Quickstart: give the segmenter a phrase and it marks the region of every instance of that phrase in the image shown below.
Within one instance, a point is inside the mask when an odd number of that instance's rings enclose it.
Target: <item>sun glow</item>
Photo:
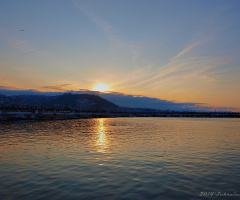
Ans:
[[[96,91],[103,92],[110,91],[109,87],[106,85],[101,83],[99,84],[98,84],[95,86],[93,90]]]

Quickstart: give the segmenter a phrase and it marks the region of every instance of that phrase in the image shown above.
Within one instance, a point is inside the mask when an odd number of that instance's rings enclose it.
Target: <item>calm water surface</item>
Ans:
[[[59,121],[34,121],[0,122],[0,199],[108,199],[229,199],[240,199],[240,119],[204,119],[182,118],[114,118],[110,119],[86,119]],[[239,197],[231,197],[217,196],[218,192],[224,193],[239,194]],[[217,192],[207,196],[201,196],[202,192]]]

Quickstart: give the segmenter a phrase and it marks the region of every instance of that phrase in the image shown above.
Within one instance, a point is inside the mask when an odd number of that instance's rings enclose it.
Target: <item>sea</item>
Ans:
[[[26,200],[30,199],[43,200],[68,199],[72,200],[97,199],[161,199],[165,200],[232,199],[240,199],[240,119],[219,118],[107,118],[39,121],[0,121],[0,200]]]

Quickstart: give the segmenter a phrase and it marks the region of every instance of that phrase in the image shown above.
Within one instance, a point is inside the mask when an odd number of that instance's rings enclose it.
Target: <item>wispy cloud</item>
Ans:
[[[154,69],[149,65],[133,70],[133,71],[123,75],[125,77],[119,78],[122,80],[118,82],[113,85],[118,88],[145,88],[149,87],[150,88],[154,86],[155,85],[159,84],[159,82],[167,81],[167,79],[175,78],[179,76],[184,74],[186,75],[190,73],[191,72],[195,71],[195,73],[198,71],[205,71],[209,69],[209,67],[206,67],[202,68],[203,63],[201,64],[201,68],[200,66],[196,67],[197,58],[190,57],[186,58],[183,58],[185,54],[186,54],[192,50],[201,42],[196,42],[192,44],[191,44],[182,50],[175,56],[171,58],[167,64]]]
[[[1,86],[0,84],[0,90],[19,90],[22,89],[17,87],[11,86],[6,86],[8,85]]]
[[[27,53],[32,52],[36,50],[29,42],[28,40],[17,40],[19,41],[12,42],[11,45],[13,48],[23,53]]]
[[[196,41],[198,42],[195,42],[189,45],[178,53],[177,55],[172,58],[173,60],[184,55],[185,54],[189,52],[199,45],[200,43],[200,41]]]
[[[57,91],[60,92],[58,91],[62,92],[69,91],[69,88],[68,87],[73,85],[71,84],[60,84],[62,85],[57,85],[43,86],[42,89],[49,91]]]
[[[93,12],[87,5],[82,2],[81,2],[74,0],[70,0],[76,7],[77,8],[92,20],[97,26],[101,28],[104,32],[110,39],[111,40],[118,43],[122,43],[121,42],[117,35],[113,33],[112,27],[107,21],[100,16]]]
[[[0,34],[1,39],[5,40],[10,47],[22,53],[27,53],[31,52],[36,51],[36,48],[28,41],[30,40],[20,38],[17,34],[13,35],[13,34],[6,31],[1,31]]]
[[[0,39],[1,39],[5,40],[7,45],[11,48],[21,53],[30,53],[34,54],[38,56],[45,56],[43,57],[49,56],[53,56],[53,54],[54,52],[46,50],[42,50],[40,49],[31,42],[27,37],[21,36],[15,33],[14,34],[10,32],[6,31],[0,31]]]
[[[146,86],[150,83],[150,87],[153,82],[158,81],[163,81],[161,80],[168,78],[166,77],[171,77],[177,75],[182,71],[186,70],[186,68],[189,69],[194,68],[196,63],[194,62],[196,61],[194,58],[190,57],[186,58],[188,59],[183,58],[184,55],[189,52],[193,50],[194,48],[195,47],[201,43],[199,42],[194,42],[194,43],[189,45],[182,50],[175,56],[170,59],[168,63],[164,66],[160,66],[158,70],[154,72],[154,75],[147,79],[146,79],[139,83],[140,84],[145,84]]]
[[[95,13],[88,5],[81,1],[82,2],[75,0],[70,0],[76,7],[78,9],[82,12],[87,16],[88,16],[90,20],[98,26],[105,34],[109,39],[114,51],[118,53],[116,54],[126,54],[126,53],[131,55],[131,62],[134,63],[135,63],[138,57],[140,56],[142,47],[133,44],[129,44],[120,39],[120,38],[115,32],[113,29],[113,26],[105,19],[101,16]]]
[[[212,83],[217,82],[221,71],[218,67],[228,62],[225,58],[221,57],[205,56],[195,55],[193,52],[196,47],[202,43],[199,42],[195,42],[182,50],[175,56],[171,58],[167,64],[163,66],[159,66],[159,68],[155,70],[141,70],[138,76],[140,81],[132,83],[135,85],[128,85],[131,86],[145,88],[151,88],[157,86],[162,83],[175,82],[177,87],[177,80],[181,79],[186,82],[190,79],[196,83],[197,81],[207,83],[211,82]]]

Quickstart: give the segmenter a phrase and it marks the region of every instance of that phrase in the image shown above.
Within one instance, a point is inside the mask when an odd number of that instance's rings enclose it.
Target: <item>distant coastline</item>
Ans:
[[[55,110],[33,109],[26,109],[6,108],[2,108],[0,111],[0,121],[17,120],[54,120],[77,119],[101,118],[129,117],[175,117],[208,118],[240,118],[240,112],[192,112],[186,111],[188,112],[174,111],[167,111],[145,112],[108,112],[104,111],[100,112],[96,111],[82,111],[60,110]]]
[[[77,94],[65,93],[65,94],[53,96],[37,95],[20,95],[12,96],[0,95],[0,120],[45,120],[68,119],[76,119],[99,118],[128,117],[185,117],[208,118],[240,118],[240,112],[212,111],[199,111],[193,110],[177,111],[173,109],[169,110],[165,107],[161,110],[147,108],[149,104],[146,104],[146,108],[139,108],[121,107],[111,102],[96,95],[84,94]]]

